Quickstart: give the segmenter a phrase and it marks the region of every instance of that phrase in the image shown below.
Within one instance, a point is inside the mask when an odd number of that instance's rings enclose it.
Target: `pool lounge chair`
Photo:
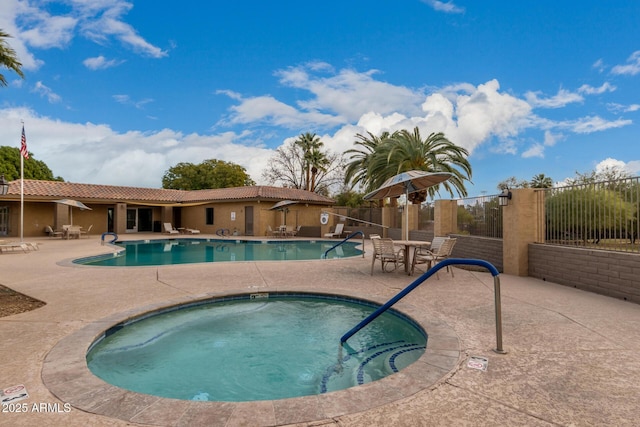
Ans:
[[[344,223],[338,223],[336,226],[334,231],[329,233],[324,234],[324,237],[327,238],[341,237],[343,235],[344,231]]]
[[[171,223],[164,223],[164,225],[165,233],[172,234],[179,234],[179,231],[172,226]]]
[[[64,232],[59,230],[54,230],[51,226],[47,225],[45,228],[45,232],[47,233],[49,237],[53,238],[54,237],[59,236],[62,238],[64,234]]]
[[[11,250],[12,252],[18,249],[22,250],[24,252],[28,252],[29,250],[29,246],[27,243],[21,242],[14,242],[0,241],[0,253],[4,253],[6,251]]]
[[[200,230],[198,229],[186,228],[184,229],[185,233],[190,234],[200,234]]]

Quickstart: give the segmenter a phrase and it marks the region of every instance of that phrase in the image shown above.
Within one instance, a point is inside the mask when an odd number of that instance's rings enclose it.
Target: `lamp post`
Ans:
[[[9,184],[5,179],[4,175],[3,173],[0,177],[0,195],[4,196],[5,195],[8,193],[9,188]]]

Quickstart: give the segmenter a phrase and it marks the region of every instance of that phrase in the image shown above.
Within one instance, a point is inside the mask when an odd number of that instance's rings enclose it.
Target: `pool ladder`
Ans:
[[[493,265],[486,261],[473,259],[458,259],[453,258],[443,260],[420,276],[413,282],[349,331],[340,338],[341,344],[343,344],[352,336],[364,327],[425,281],[439,270],[450,265],[468,265],[479,266],[487,268],[494,278],[494,292],[495,310],[496,332],[496,345],[495,352],[501,354],[507,354],[502,345],[502,325],[501,304],[500,287],[499,272]]]
[[[358,235],[362,235],[362,241],[363,249],[362,253],[363,259],[365,255],[364,248],[364,241],[365,237],[363,232],[361,231],[355,231],[348,236],[344,239],[333,246],[329,249],[323,254],[322,259],[326,259],[327,254],[331,251],[345,243],[349,240]]]

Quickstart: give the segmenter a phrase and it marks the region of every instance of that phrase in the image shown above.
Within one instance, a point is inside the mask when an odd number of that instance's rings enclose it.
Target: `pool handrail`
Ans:
[[[103,232],[101,236],[101,244],[104,245],[106,236],[111,236],[114,238],[110,241],[106,243],[112,244],[118,240],[118,235],[114,232]]]
[[[323,254],[322,259],[326,259],[327,253],[341,245],[345,243],[352,238],[359,234],[362,235],[362,242],[363,248],[362,253],[363,259],[365,255],[364,246],[365,234],[361,231],[355,231],[348,236],[344,239],[333,246],[329,249]]]
[[[499,272],[492,264],[484,260],[472,259],[464,259],[450,258],[442,261],[428,270],[379,308],[353,328],[342,336],[340,340],[342,345],[352,336],[388,309],[439,270],[450,265],[466,265],[479,266],[487,268],[494,278],[494,296],[496,329],[496,345],[495,352],[501,354],[507,354],[502,345],[502,323],[501,306],[500,287]]]

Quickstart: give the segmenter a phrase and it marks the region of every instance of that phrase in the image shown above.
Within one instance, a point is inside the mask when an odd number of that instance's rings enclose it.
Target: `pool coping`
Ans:
[[[151,311],[166,309],[176,305],[251,293],[244,290],[230,291],[183,297],[121,312],[90,323],[79,330],[60,340],[45,357],[41,374],[43,382],[52,394],[62,401],[82,411],[140,424],[187,425],[199,423],[207,425],[249,424],[256,426],[264,426],[317,421],[364,411],[409,397],[419,392],[436,386],[450,376],[460,366],[463,357],[459,338],[451,326],[442,320],[434,318],[411,304],[400,301],[393,308],[410,317],[428,333],[427,350],[417,361],[398,372],[377,381],[343,390],[316,395],[276,400],[241,402],[207,402],[172,399],[153,396],[125,390],[105,382],[91,373],[86,362],[86,354],[90,347],[109,327],[141,316]],[[375,298],[366,298],[347,292],[336,294],[323,292],[319,294],[340,296],[382,304],[386,301]],[[300,290],[283,288],[273,291],[277,293],[289,292],[297,294],[304,294]]]
[[[191,241],[198,240],[208,242],[216,241],[225,242],[259,242],[263,244],[275,244],[303,242],[334,242],[337,241],[325,238],[297,238],[281,239],[259,238],[249,238],[245,236],[234,238],[187,237],[163,237],[156,238],[134,239],[123,239],[115,242],[101,243],[105,248],[104,252],[82,257],[77,257],[64,259],[57,262],[58,265],[66,267],[91,268],[155,268],[160,266],[177,265],[194,265],[211,263],[213,261],[204,261],[180,263],[140,265],[94,265],[76,262],[80,260],[100,260],[108,258],[112,256],[119,256],[122,252],[126,251],[126,247],[119,246],[113,243],[122,242],[146,242],[168,240],[176,240]],[[337,260],[353,258],[362,256],[364,258],[366,252],[363,244],[359,240],[355,247],[363,253],[345,257],[300,259],[282,260],[227,260],[219,262],[231,262],[235,263],[252,262],[296,262]]]

